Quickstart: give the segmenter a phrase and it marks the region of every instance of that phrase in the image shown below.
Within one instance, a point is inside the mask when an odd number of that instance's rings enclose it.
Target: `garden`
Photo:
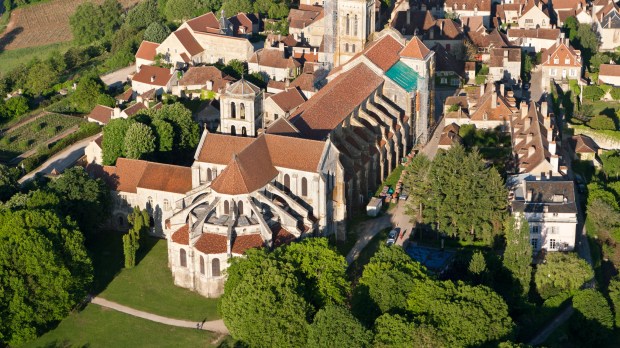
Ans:
[[[66,131],[72,127],[80,124],[85,121],[81,118],[57,114],[46,114],[30,122],[24,124],[7,132],[0,137],[0,160],[7,161],[26,151],[30,150],[45,143],[54,137]]]

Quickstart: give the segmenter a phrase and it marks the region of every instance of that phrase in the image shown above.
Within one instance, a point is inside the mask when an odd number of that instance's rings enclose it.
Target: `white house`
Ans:
[[[260,49],[253,54],[248,61],[248,71],[251,73],[258,73],[270,80],[282,81],[296,78],[300,74],[302,64],[291,56],[287,56],[282,43],[278,48],[268,48]]]
[[[306,101],[306,99],[300,89],[296,88],[287,88],[286,90],[273,95],[271,95],[265,98],[263,120],[265,127],[269,126],[271,123],[281,118],[287,119],[298,107]]]
[[[455,14],[459,17],[474,17],[478,16],[482,17],[483,24],[487,29],[491,27],[491,14],[492,0],[482,0],[478,1],[474,0],[446,0],[444,3],[444,12],[446,13],[450,12]]]
[[[511,205],[512,214],[527,220],[530,230],[530,242],[535,253],[544,250],[548,252],[557,251],[570,251],[574,249],[576,240],[577,214],[577,208],[575,198],[574,185],[573,181],[557,180],[537,180],[530,178],[519,176],[512,179],[515,185],[511,189],[512,200]]]
[[[521,47],[524,51],[533,53],[542,51],[548,49],[556,43],[560,37],[561,32],[560,29],[511,29],[513,28],[507,30],[507,37],[513,45]]]
[[[520,16],[517,22],[519,28],[527,29],[546,28],[551,28],[551,19],[550,21],[548,6],[540,0],[527,0]]]
[[[617,87],[620,86],[620,65],[614,64],[601,64],[598,77],[598,84],[607,84],[612,85]]]
[[[144,40],[140,45],[135,55],[135,61],[136,71],[137,73],[142,65],[153,65],[155,62],[157,53],[157,49],[160,45],[160,44]]]
[[[142,66],[139,72],[134,75],[132,79],[132,90],[139,95],[149,91],[154,90],[156,95],[160,95],[163,93],[169,93],[173,85],[176,84],[177,79],[177,75],[174,70],[174,68],[165,68],[154,66]]]

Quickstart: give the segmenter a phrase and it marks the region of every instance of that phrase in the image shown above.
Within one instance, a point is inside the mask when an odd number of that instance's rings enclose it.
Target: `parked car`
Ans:
[[[399,233],[399,229],[395,228],[389,232],[387,242],[386,240],[386,245],[389,246],[393,245],[396,241],[398,237]]]
[[[409,195],[408,191],[404,190],[400,193],[399,199],[402,200],[407,200]]]

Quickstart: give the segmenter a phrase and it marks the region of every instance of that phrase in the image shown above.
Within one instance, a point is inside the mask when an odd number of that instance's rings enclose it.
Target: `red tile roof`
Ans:
[[[227,253],[227,236],[213,233],[202,233],[194,245],[195,248],[199,251],[206,254],[218,254]]]
[[[189,228],[188,224],[185,224],[172,234],[171,237],[172,242],[179,244],[185,245],[189,245]]]
[[[123,110],[124,113],[129,117],[130,117],[136,114],[141,110],[148,109],[142,102],[137,102]]]
[[[166,86],[169,82],[173,76],[169,69],[155,66],[142,65],[139,72],[134,75],[133,80],[134,81],[156,86]]]
[[[285,229],[279,224],[275,225],[271,229],[273,233],[273,248],[289,244],[296,239],[295,235],[294,235]]]
[[[191,168],[124,158],[118,158],[115,166],[105,166],[104,169],[112,178],[111,187],[114,191],[136,193],[138,187],[148,189],[167,192],[173,192],[183,194],[191,190]]]
[[[292,125],[286,118],[280,117],[269,125],[265,131],[265,134],[272,134],[292,136],[299,136],[299,130]]]
[[[385,81],[364,64],[360,64],[350,70],[345,72],[338,76],[324,87],[298,109],[294,117],[291,117],[291,121],[307,138],[322,140],[349,115]]]
[[[96,105],[88,116],[88,118],[95,120],[105,125],[106,124],[110,121],[114,113],[114,109],[106,106],[100,105]]]
[[[227,75],[214,66],[201,66],[199,67],[190,67],[188,70],[179,81],[179,85],[184,86],[188,86],[203,85],[206,90],[206,84],[210,80],[213,84],[212,90],[218,92],[226,88],[226,84],[237,81],[232,77]]]
[[[599,76],[603,75],[604,76],[612,76],[616,77],[620,76],[620,65],[616,64],[600,64]]]
[[[218,19],[213,12],[209,12],[205,14],[187,21],[187,25],[194,31],[201,32],[213,32],[214,29],[218,33],[220,28]]]
[[[289,112],[304,103],[306,100],[300,90],[296,88],[290,88],[286,90],[269,97],[271,99],[285,112]]]
[[[189,54],[192,57],[204,51],[204,49],[197,41],[189,30],[185,28],[178,30],[173,33],[184,47]]]
[[[399,59],[398,53],[403,49],[403,45],[390,35],[385,35],[384,37],[374,42],[364,51],[364,55],[377,66],[384,71],[386,71],[396,63]]]
[[[400,52],[400,56],[402,57],[419,59],[423,59],[431,52],[418,37],[414,36],[407,44],[404,49]]]
[[[243,254],[247,250],[253,248],[261,248],[264,246],[264,242],[260,234],[251,234],[249,235],[240,235],[236,237],[232,246],[232,253],[239,254]]]
[[[207,133],[203,145],[199,150],[198,155],[196,159],[201,162],[220,164],[228,164],[231,160],[233,154],[241,152],[244,148],[254,141],[254,139],[245,137],[240,137],[228,135],[212,133]]]
[[[142,59],[150,61],[154,61],[155,59],[156,54],[156,50],[160,45],[160,44],[144,40],[140,45],[135,55],[136,58]]]
[[[250,63],[254,63],[260,66],[271,67],[279,69],[295,69],[301,67],[301,63],[300,63],[292,57],[286,58],[284,52],[274,48],[265,48],[257,51],[252,55],[248,61]]]

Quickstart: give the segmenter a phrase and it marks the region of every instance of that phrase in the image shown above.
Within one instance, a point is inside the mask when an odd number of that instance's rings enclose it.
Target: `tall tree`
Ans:
[[[84,246],[82,234],[74,223],[48,210],[36,210],[5,211],[0,213],[0,290],[0,343],[8,344],[16,346],[34,338],[48,325],[64,318],[75,305],[84,298],[92,282],[92,265]]]
[[[157,0],[147,0],[143,1],[127,12],[126,23],[136,29],[140,30],[148,27],[152,23],[157,22],[161,19]]]
[[[147,28],[144,33],[144,40],[159,43],[163,42],[168,36],[171,32],[168,27],[158,22],[152,22]]]
[[[5,201],[9,199],[13,194],[17,192],[18,186],[19,169],[15,168],[11,168],[5,165],[0,164],[0,201]]]
[[[486,271],[487,271],[487,267],[486,262],[484,256],[480,251],[473,252],[473,254],[468,267],[468,271],[477,278],[481,279]]]
[[[529,238],[529,226],[526,219],[522,218],[518,220],[511,216],[505,223],[506,239],[506,246],[503,257],[503,264],[506,269],[509,270],[513,278],[518,282],[512,288],[517,289],[518,296],[526,296],[529,292],[530,284],[532,276],[532,249]]]
[[[420,153],[413,158],[406,167],[407,174],[404,181],[405,187],[409,188],[408,212],[413,218],[417,216],[421,219],[423,215],[424,206],[429,195],[432,183],[429,175],[432,162],[424,154]]]
[[[614,324],[614,320],[613,315],[606,298],[598,291],[594,289],[585,289],[577,292],[572,300],[575,313],[571,319],[571,331],[580,339],[579,346],[598,347],[603,346],[608,343]]]
[[[89,113],[99,102],[100,96],[105,94],[103,83],[97,75],[92,73],[88,73],[79,80],[75,92],[70,95],[71,102],[76,111],[80,113]]]
[[[128,158],[135,159],[139,159],[155,151],[155,137],[150,127],[141,123],[135,122],[129,126],[126,133],[123,148],[124,155]]]
[[[538,265],[535,274],[535,279],[536,289],[539,295],[544,299],[560,294],[562,292],[572,292],[577,290],[586,282],[590,280],[594,277],[594,273],[589,264],[575,253],[549,253],[545,258],[545,262]]]
[[[194,149],[198,144],[200,137],[200,130],[198,124],[193,120],[191,111],[179,103],[174,103],[176,104],[165,105],[160,109],[155,111],[153,115],[154,120],[160,119],[168,121],[173,126],[175,133],[175,148],[187,150],[188,149]]]
[[[616,275],[611,279],[608,287],[609,297],[613,306],[613,310],[615,315],[615,325],[617,328],[620,327],[620,277]]]
[[[125,138],[126,133],[133,121],[121,118],[110,120],[110,122],[103,128],[102,155],[102,160],[104,165],[114,165],[118,157],[122,157]]]
[[[156,148],[158,152],[168,152],[173,149],[174,139],[174,130],[171,124],[163,119],[157,119],[152,122],[153,129],[156,137],[156,141],[157,145]]]
[[[320,348],[327,347],[342,348],[346,347],[357,348],[370,347],[372,335],[349,311],[347,308],[331,304],[330,304],[318,311],[314,318],[314,322],[309,326],[307,347],[311,348],[313,347]]]

